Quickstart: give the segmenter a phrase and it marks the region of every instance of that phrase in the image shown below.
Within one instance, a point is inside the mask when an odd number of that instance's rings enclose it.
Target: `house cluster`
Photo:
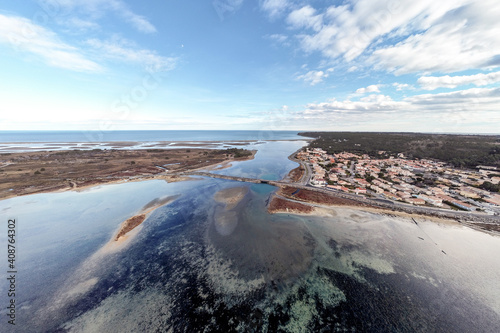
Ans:
[[[414,204],[471,211],[481,211],[491,214],[500,213],[500,194],[483,190],[479,186],[487,181],[495,185],[500,182],[499,171],[488,169],[482,169],[478,171],[453,169],[442,162],[421,159],[417,160],[408,159],[402,154],[380,159],[367,156],[344,152],[331,155],[319,148],[309,148],[297,154],[297,158],[309,164],[312,174],[310,181],[310,185],[325,187],[335,190]]]

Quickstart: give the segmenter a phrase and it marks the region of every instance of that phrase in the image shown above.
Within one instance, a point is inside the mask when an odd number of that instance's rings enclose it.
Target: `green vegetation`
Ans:
[[[473,168],[479,165],[500,167],[500,135],[452,135],[409,133],[373,133],[351,132],[307,132],[298,134],[305,136],[317,138],[309,144],[311,148],[322,148],[330,154],[339,153],[343,151],[360,154],[367,154],[373,158],[386,158],[390,156],[395,156],[399,153],[403,153],[409,159],[422,158],[439,160],[450,164],[456,167],[464,167]]]
[[[500,192],[500,184],[494,184],[490,182],[487,181],[485,182],[479,186],[482,189],[492,192]]]
[[[244,157],[246,157],[252,155],[252,153],[251,151],[239,148],[229,148],[231,149],[226,149],[225,152],[227,154],[233,154],[235,158]]]
[[[367,175],[365,178],[366,181],[370,183],[375,179],[375,177],[370,175]]]

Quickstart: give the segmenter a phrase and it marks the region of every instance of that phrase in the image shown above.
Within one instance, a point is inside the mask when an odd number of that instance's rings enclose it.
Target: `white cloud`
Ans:
[[[173,69],[176,63],[176,58],[162,56],[151,50],[137,48],[133,43],[123,39],[119,39],[104,41],[97,39],[88,39],[87,44],[99,53],[99,55],[105,58],[115,60],[141,65],[149,71],[165,71]]]
[[[62,41],[59,38],[54,32],[35,24],[31,20],[20,17],[0,15],[0,43],[7,44],[17,50],[25,52],[39,56],[50,66],[84,72],[98,72],[104,70],[100,65],[88,59],[81,50]]]
[[[291,25],[294,29],[306,28],[310,28],[316,31],[320,31],[322,27],[323,21],[323,15],[317,14],[315,9],[308,5],[293,11],[288,15],[287,19],[287,23]]]
[[[400,83],[396,82],[392,84],[396,89],[397,91],[408,90],[414,89],[414,87],[412,85],[404,83]]]
[[[332,70],[331,68],[327,70],[327,72],[320,71],[316,71],[312,70],[302,75],[297,76],[297,79],[301,79],[313,86],[317,84],[322,82],[325,77],[326,79],[329,75],[328,73],[332,71],[333,69]]]
[[[488,112],[496,112],[500,107],[500,88],[474,88],[472,89],[464,90],[447,93],[417,95],[404,98],[398,101],[391,98],[390,96],[373,94],[355,101],[349,99],[342,101],[333,100],[322,103],[312,103],[307,105],[304,114],[309,115],[321,115],[325,116],[329,114],[361,113],[366,114],[381,112],[393,112],[400,115],[411,113],[426,113],[430,114],[439,113],[448,113],[466,112],[466,114],[472,114],[479,111]]]
[[[427,108],[430,110],[442,109],[457,110],[464,110],[473,111],[483,109],[481,110],[499,109],[500,105],[500,88],[473,88],[469,89],[445,93],[417,95],[405,98],[405,101],[417,108],[423,107],[422,111]]]
[[[45,7],[49,4],[51,14],[59,14],[63,15],[72,14],[77,10],[88,15],[87,21],[91,21],[101,17],[108,11],[113,12],[119,16],[124,20],[133,26],[139,31],[146,33],[152,33],[156,32],[156,28],[144,16],[134,13],[122,0],[45,0]],[[61,12],[64,9],[66,13]]]
[[[418,72],[435,72],[439,71],[450,72],[474,68],[485,68],[500,65],[500,19],[500,2],[492,0],[479,1],[465,0],[423,0],[419,1],[409,0],[392,1],[348,0],[342,5],[329,7],[320,11],[308,5],[293,11],[289,14],[286,21],[291,28],[299,30],[296,34],[302,49],[307,52],[320,52],[324,57],[336,59],[340,58],[349,62],[361,56],[361,60],[378,69],[386,70],[399,74]]]
[[[429,90],[433,90],[439,88],[454,88],[461,85],[473,84],[477,86],[482,86],[498,82],[500,82],[500,72],[494,72],[486,74],[479,74],[464,76],[438,76],[440,77],[432,76],[426,76],[420,77],[417,81],[420,86],[424,89]]]
[[[84,32],[92,30],[97,30],[99,27],[99,25],[93,21],[85,20],[75,17],[71,17],[71,18],[65,21],[64,24],[71,27],[71,32],[73,32],[75,28],[76,29],[81,32]]]
[[[369,85],[368,87],[364,88],[360,88],[356,90],[356,94],[363,94],[367,93],[380,92],[379,87],[378,85]]]
[[[417,1],[405,0],[395,3],[378,2],[369,0],[353,0],[342,6],[331,6],[322,13],[318,14],[311,6],[306,6],[298,10],[293,11],[288,17],[288,23],[294,28],[301,28],[312,29],[313,33],[303,33],[298,35],[302,43],[302,47],[307,51],[321,51],[326,57],[335,58],[341,56],[346,60],[350,61],[362,54],[376,39],[402,27],[407,25],[410,21],[419,19],[419,15],[434,16],[435,11],[441,13],[435,1],[429,0]]]
[[[212,3],[213,7],[217,13],[220,19],[223,20],[226,14],[232,14],[239,10],[243,4],[243,0],[213,0]]]
[[[289,6],[290,5],[288,0],[262,0],[260,3],[261,9],[265,11],[269,16],[270,18],[274,18],[280,16]]]
[[[475,68],[488,68],[500,64],[500,36],[497,32],[500,27],[500,3],[496,1],[488,1],[465,2],[456,2],[460,7],[447,3],[441,4],[444,9],[441,16],[436,16],[434,20],[428,19],[429,27],[424,31],[418,33],[414,32],[405,39],[397,44],[392,46],[383,47],[373,52],[370,62],[378,68],[386,69],[397,74],[403,74],[422,71],[429,72],[452,72]]]
[[[288,44],[287,39],[288,41],[288,37],[286,35],[280,34],[270,34],[272,35],[268,35],[264,36],[264,37],[269,39],[275,42],[286,45]]]
[[[342,101],[338,101],[334,99],[328,102],[315,104],[315,103],[308,104],[305,112],[306,114],[323,113],[343,113],[347,112],[352,113],[367,113],[385,111],[394,111],[403,108],[407,103],[403,102],[393,101],[389,96],[381,95],[371,95],[356,101],[346,100]]]
[[[418,95],[397,100],[381,94],[367,96],[355,101],[348,99],[341,101],[333,99],[323,103],[313,103],[306,105],[305,109],[294,114],[292,121],[296,128],[301,128],[305,118],[307,128],[313,130],[392,131],[402,131],[492,133],[498,133],[498,123],[500,119],[498,112],[500,108],[500,88],[476,88],[448,93]]]

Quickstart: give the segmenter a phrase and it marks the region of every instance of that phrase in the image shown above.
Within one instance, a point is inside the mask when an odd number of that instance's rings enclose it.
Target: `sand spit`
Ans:
[[[127,247],[142,228],[142,222],[148,218],[154,211],[160,207],[175,201],[180,196],[178,195],[160,198],[154,199],[143,207],[136,215],[128,219],[122,223],[117,233],[104,245],[82,263],[68,279],[64,285],[56,292],[48,307],[40,310],[37,314],[41,320],[49,320],[54,316],[63,308],[75,303],[93,289],[95,285],[99,282],[103,267],[109,266],[114,257],[113,255]]]
[[[154,210],[175,200],[179,196],[171,196],[165,198],[157,199],[153,200],[141,209],[140,213],[130,218],[123,222],[118,232],[114,238],[114,241],[119,241],[123,237],[124,237],[131,231],[138,226],[144,222],[144,221]]]
[[[214,199],[218,202],[226,204],[225,210],[230,210],[234,208],[244,197],[248,192],[248,187],[234,187],[219,191],[214,195]]]
[[[235,209],[237,205],[241,202],[248,192],[248,187],[235,187],[222,190],[218,192],[214,195],[214,200],[219,203],[223,204],[224,206],[216,205],[214,214],[215,228],[220,235],[227,236],[233,232],[238,224],[238,215]]]

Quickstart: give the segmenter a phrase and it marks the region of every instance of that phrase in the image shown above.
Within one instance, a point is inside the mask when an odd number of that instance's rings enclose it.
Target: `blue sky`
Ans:
[[[500,5],[499,1],[433,0],[342,1],[246,0],[183,1],[62,0],[2,2],[0,13],[0,130],[33,130],[206,129],[330,130],[335,131],[404,131],[500,133]]]

